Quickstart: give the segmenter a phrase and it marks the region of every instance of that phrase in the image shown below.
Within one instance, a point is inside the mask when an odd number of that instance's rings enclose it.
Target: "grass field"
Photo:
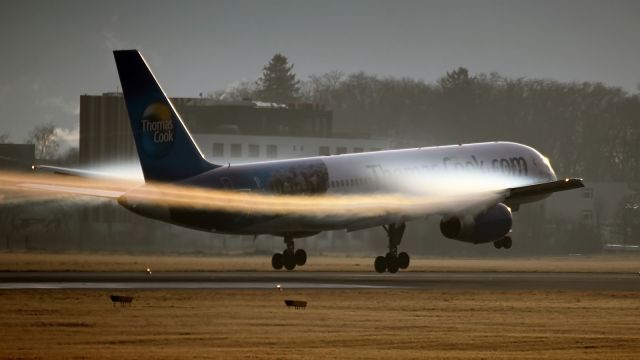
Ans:
[[[137,358],[295,359],[314,358],[374,358],[519,359],[563,358],[568,359],[636,359],[640,357],[640,292],[615,292],[599,293],[556,291],[504,291],[500,292],[405,290],[287,290],[279,292],[275,290],[145,290],[120,292],[135,297],[132,307],[113,307],[108,298],[110,291],[94,290],[20,290],[0,291],[0,358]],[[286,309],[282,301],[287,298],[308,300],[307,310]]]
[[[158,271],[271,271],[270,255],[256,256],[162,256],[83,253],[40,253],[0,252],[0,271],[143,271],[147,268]],[[499,271],[550,272],[631,272],[636,273],[640,271],[640,254],[612,255],[516,258],[511,257],[475,259],[471,258],[412,258],[409,271]],[[373,257],[324,257],[310,256],[305,266],[296,268],[296,271],[373,271]]]

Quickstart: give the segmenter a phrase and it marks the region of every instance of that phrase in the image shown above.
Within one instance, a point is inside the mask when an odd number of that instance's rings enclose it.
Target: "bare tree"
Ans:
[[[257,96],[257,84],[253,81],[243,81],[230,85],[226,89],[207,94],[207,97],[219,100],[234,101],[240,101],[246,99],[255,99]]]
[[[55,132],[55,126],[52,123],[36,126],[30,133],[26,141],[27,143],[35,145],[36,158],[42,160],[49,160],[55,158],[58,152],[59,144]]]
[[[0,144],[3,144],[10,143],[9,141],[10,135],[7,133],[4,133],[0,134]]]

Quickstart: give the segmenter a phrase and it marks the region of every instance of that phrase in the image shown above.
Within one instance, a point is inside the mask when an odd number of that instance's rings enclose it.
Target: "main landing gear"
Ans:
[[[404,223],[398,224],[400,225],[392,224],[383,227],[387,233],[389,245],[389,252],[384,256],[379,256],[375,258],[374,265],[375,271],[379,273],[383,273],[387,271],[390,273],[395,273],[400,269],[405,269],[409,266],[410,258],[406,252],[402,252],[398,253],[398,246],[400,243],[406,227]]]
[[[512,245],[512,241],[511,237],[507,236],[504,237],[498,240],[494,241],[494,247],[497,249],[503,248],[508,249],[510,249]]]
[[[306,263],[307,257],[306,252],[302,249],[295,250],[294,245],[294,241],[292,236],[285,236],[284,241],[286,245],[286,249],[281,253],[277,253],[273,254],[272,259],[272,266],[275,270],[279,270],[284,267],[288,270],[293,270],[297,266],[302,266]]]

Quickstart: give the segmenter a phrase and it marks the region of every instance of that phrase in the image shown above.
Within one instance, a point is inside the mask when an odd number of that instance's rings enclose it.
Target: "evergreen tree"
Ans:
[[[295,102],[298,97],[300,89],[298,80],[296,80],[296,75],[292,72],[293,64],[290,65],[287,58],[283,54],[276,53],[269,62],[263,69],[262,77],[257,80],[258,94],[260,100],[287,104],[288,103]]]

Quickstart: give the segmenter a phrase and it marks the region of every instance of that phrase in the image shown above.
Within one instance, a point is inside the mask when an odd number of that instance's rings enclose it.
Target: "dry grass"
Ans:
[[[85,253],[26,253],[0,252],[0,271],[143,271],[148,267],[155,271],[271,271],[270,256],[219,256],[215,257],[197,256],[174,256],[124,255]],[[568,256],[563,257],[464,259],[456,258],[413,258],[409,271],[489,271],[560,272],[640,272],[640,254],[624,255]],[[310,256],[306,265],[295,271],[373,271],[373,258],[365,257],[324,257]]]
[[[97,290],[25,290],[0,292],[0,358],[205,358],[234,359],[366,358],[529,359],[552,358],[588,359],[617,358],[637,359],[640,355],[640,311],[639,292],[618,292],[600,293],[517,291],[493,292],[406,290],[286,290],[282,293],[272,290],[159,290],[124,291],[135,298],[133,307],[112,307],[108,299],[110,292]],[[309,300],[309,307],[305,310],[286,309],[283,304],[285,297]]]

